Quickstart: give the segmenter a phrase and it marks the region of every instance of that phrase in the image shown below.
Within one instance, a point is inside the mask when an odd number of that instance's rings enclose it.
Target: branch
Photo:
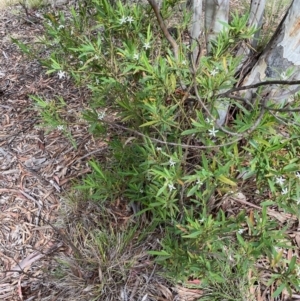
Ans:
[[[245,137],[244,136],[226,143],[217,145],[203,146],[191,145],[178,143],[168,142],[155,138],[150,137],[142,133],[124,126],[116,123],[110,122],[104,119],[102,119],[102,123],[103,122],[110,125],[124,130],[136,135],[137,136],[145,138],[151,140],[152,142],[156,142],[164,145],[175,146],[180,146],[187,149],[189,148],[192,149],[211,149],[218,148],[226,146],[228,146],[241,140]]]
[[[163,20],[161,15],[157,4],[155,0],[148,0],[148,1],[152,8],[155,14],[158,21],[160,27],[163,32],[164,35],[171,45],[173,49],[174,55],[176,60],[178,61],[178,54],[179,46],[170,34]]]
[[[265,109],[270,111],[283,112],[300,112],[300,108],[295,108],[295,109],[287,107],[288,108],[273,108],[268,106],[264,106]]]
[[[277,84],[282,85],[300,85],[300,80],[292,81],[270,80],[272,81],[266,81],[258,83],[251,85],[244,86],[240,87],[233,88],[229,90],[226,92],[216,95],[216,97],[225,97],[229,95],[231,93],[239,91],[251,89],[261,87],[259,86],[273,85]]]

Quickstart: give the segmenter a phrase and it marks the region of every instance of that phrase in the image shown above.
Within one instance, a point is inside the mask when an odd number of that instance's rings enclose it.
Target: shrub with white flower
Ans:
[[[203,184],[203,182],[199,179],[197,179],[196,184],[196,185],[200,185],[199,186]]]
[[[104,118],[106,114],[105,111],[102,111],[98,113],[97,118],[99,120],[103,120],[103,118]]]
[[[175,166],[176,162],[171,158],[169,161],[169,164],[171,167]]]
[[[65,78],[66,76],[66,72],[65,72],[61,70],[60,70],[57,74],[60,80]]]
[[[214,128],[216,127],[211,128],[213,129],[207,130],[209,131],[209,135],[213,137],[216,137],[216,133],[219,131]]]
[[[246,231],[243,229],[239,229],[238,231],[238,235],[239,233],[240,235],[244,233],[242,232]]]
[[[133,21],[134,23],[134,18],[131,16],[127,17],[127,20],[126,21],[131,24]]]
[[[177,190],[176,189],[176,188],[173,183],[169,183],[168,185],[169,191]]]
[[[214,69],[210,72],[211,77],[212,76],[214,76],[218,74],[218,70],[216,68]]]
[[[127,17],[126,16],[122,16],[120,20],[119,19],[120,24],[122,24],[126,23],[127,19]]]
[[[281,175],[279,178],[278,176],[275,180],[277,185],[278,184],[281,186],[284,184],[285,180]]]
[[[150,49],[150,43],[149,42],[145,42],[143,46],[143,47],[145,50]]]
[[[249,258],[251,272],[258,245],[260,251],[269,250],[270,244],[282,243],[280,225],[269,224],[270,215],[259,208],[251,208],[251,199],[240,206],[245,210],[233,211],[227,206],[222,206],[223,212],[214,203],[228,197],[238,200],[247,199],[240,190],[253,192],[255,200],[263,205],[276,204],[275,210],[286,210],[291,214],[298,216],[300,203],[300,170],[298,157],[299,147],[298,139],[300,131],[296,125],[300,120],[295,112],[272,111],[274,103],[267,103],[271,110],[264,110],[262,102],[247,106],[239,96],[244,94],[230,92],[230,88],[240,86],[235,72],[242,61],[234,55],[237,42],[226,43],[231,30],[220,36],[216,46],[212,43],[211,55],[200,57],[196,65],[189,59],[195,46],[186,38],[184,27],[178,26],[178,53],[166,40],[150,6],[128,5],[123,0],[114,6],[109,6],[113,1],[101,1],[100,8],[91,7],[93,14],[89,15],[89,24],[98,24],[92,31],[82,23],[82,30],[68,18],[59,20],[66,26],[52,23],[48,44],[55,42],[52,55],[47,62],[48,72],[54,74],[57,79],[73,79],[80,84],[87,85],[92,95],[90,104],[85,102],[83,116],[90,125],[89,133],[106,141],[110,160],[90,161],[91,171],[84,180],[84,187],[90,196],[101,203],[122,198],[126,202],[141,202],[141,209],[150,212],[154,218],[170,225],[177,225],[175,237],[184,234],[176,243],[178,247],[175,251],[170,247],[171,260],[186,274],[199,279],[205,274],[203,270],[197,274],[199,263],[210,261],[213,273],[215,261],[208,254],[222,252],[222,246],[226,243],[228,256],[223,262],[228,266],[228,259],[243,265]],[[68,123],[69,105],[55,98],[49,104],[38,100],[41,116],[47,123],[48,127],[71,139],[75,128],[82,128],[83,124]],[[243,31],[243,40],[248,28],[231,25],[236,36]],[[300,98],[297,94],[287,107],[296,108],[300,106]],[[292,76],[290,70],[280,71],[277,77],[284,80]],[[116,118],[111,121],[104,117],[108,109]],[[216,271],[218,275],[224,253],[216,263]],[[92,135],[85,145],[87,152],[94,140]],[[246,249],[248,255],[237,262]],[[163,14],[167,25],[171,19]],[[247,225],[252,227],[246,236]],[[225,112],[224,123],[219,122]],[[249,210],[253,211],[253,218],[248,214]],[[194,261],[195,269],[189,269]],[[68,32],[74,29],[74,36]],[[235,110],[227,110],[227,105]],[[186,254],[190,249],[192,256]],[[289,133],[288,137],[281,132]]]

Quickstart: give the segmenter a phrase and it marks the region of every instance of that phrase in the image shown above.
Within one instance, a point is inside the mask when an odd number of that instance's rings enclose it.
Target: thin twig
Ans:
[[[100,148],[88,153],[85,155],[75,160],[77,161],[74,162],[77,162],[83,160],[85,158],[92,156],[92,155],[103,151],[108,148],[107,147],[107,146]]]
[[[300,110],[300,108],[294,108],[296,109],[288,108],[273,108],[268,106],[264,106],[265,109],[270,111],[283,112],[299,112]]]
[[[237,87],[231,89],[226,92],[216,95],[216,97],[225,97],[230,95],[231,93],[239,91],[257,88],[262,86],[271,85],[276,85],[274,84],[283,85],[298,85],[300,84],[300,80],[292,81],[291,81],[272,80],[269,81],[266,81],[250,85],[245,86]]]
[[[198,92],[198,88],[195,80],[194,86],[195,92],[197,99],[197,100],[208,115],[209,118],[213,120],[215,119],[214,117],[209,110],[202,101],[200,97]],[[244,134],[236,133],[232,132],[228,130],[222,126],[215,123],[215,126],[224,132],[232,136],[242,137],[243,135]]]
[[[200,146],[192,145],[177,143],[169,142],[165,141],[155,138],[150,137],[144,134],[137,131],[121,125],[120,124],[112,123],[103,119],[102,121],[106,123],[132,133],[138,136],[151,140],[152,142],[156,142],[162,144],[172,146],[181,146],[182,148],[201,149],[213,149],[231,145],[239,141],[245,137],[241,137],[239,138],[223,144],[207,146]]]
[[[160,27],[164,35],[171,45],[173,49],[175,59],[178,61],[178,56],[179,46],[170,34],[164,22],[161,15],[157,4],[155,0],[148,0],[148,1],[152,8],[155,14],[158,21]]]
[[[157,263],[155,263],[154,267],[149,277],[147,277],[146,284],[144,287],[141,295],[143,295],[147,287],[147,286],[149,283],[151,279],[152,278],[157,266]]]

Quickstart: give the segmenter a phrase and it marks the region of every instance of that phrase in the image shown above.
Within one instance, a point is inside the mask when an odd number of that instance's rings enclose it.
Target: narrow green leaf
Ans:
[[[219,175],[221,176],[218,176],[218,180],[219,180],[224,183],[230,185],[234,187],[238,186],[237,185],[236,183],[223,175]]]

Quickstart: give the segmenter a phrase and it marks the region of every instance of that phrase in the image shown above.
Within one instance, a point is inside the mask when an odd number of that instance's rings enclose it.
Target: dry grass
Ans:
[[[47,276],[47,284],[40,283],[40,289],[48,292],[49,285],[52,291],[46,295],[40,300],[47,301],[57,297],[56,301],[71,300],[77,301],[102,300],[112,301],[119,300],[130,300],[134,301],[143,300],[174,300],[175,291],[165,279],[159,275],[157,267],[147,252],[151,248],[159,248],[159,239],[161,235],[158,230],[144,228],[140,230],[139,222],[135,221],[129,211],[127,216],[122,204],[117,202],[109,208],[105,208],[87,201],[78,201],[78,195],[75,202],[66,206],[67,210],[63,215],[64,233],[71,241],[78,251],[76,256],[69,256],[73,252],[72,248],[67,248],[60,252],[52,262],[53,265]]]
[[[0,9],[4,9],[5,8],[13,5],[18,3],[20,1],[16,0],[0,0]]]

